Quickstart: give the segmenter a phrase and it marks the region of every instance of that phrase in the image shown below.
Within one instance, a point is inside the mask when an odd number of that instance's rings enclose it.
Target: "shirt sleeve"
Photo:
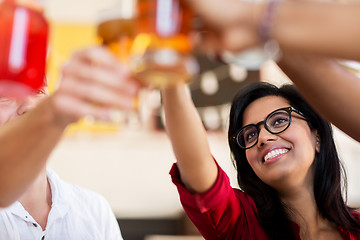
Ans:
[[[176,164],[175,163],[170,171],[173,183],[176,185],[180,196],[180,200],[186,213],[201,233],[206,239],[234,239],[240,237],[246,238],[250,233],[251,234],[248,226],[254,222],[253,228],[258,228],[255,226],[259,226],[256,216],[256,208],[254,203],[250,197],[246,194],[237,189],[232,188],[228,177],[216,162],[218,169],[218,174],[217,179],[212,188],[204,193],[193,193],[188,190],[181,181],[180,177],[180,173]]]

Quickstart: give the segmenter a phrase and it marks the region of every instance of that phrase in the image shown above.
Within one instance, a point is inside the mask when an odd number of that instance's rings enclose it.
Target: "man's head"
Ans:
[[[48,92],[46,85],[33,94],[25,98],[20,100],[4,98],[0,98],[0,126],[1,126],[14,119],[24,114],[31,109],[36,106],[39,101],[45,96],[49,93]]]

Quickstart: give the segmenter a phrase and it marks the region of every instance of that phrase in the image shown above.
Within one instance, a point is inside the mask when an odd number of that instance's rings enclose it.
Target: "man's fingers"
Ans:
[[[122,82],[127,81],[131,76],[128,71],[117,62],[115,61],[113,68],[104,67],[101,63],[92,64],[84,61],[83,59],[74,57],[63,69],[62,72],[63,79],[65,80],[70,77],[88,83],[96,83],[101,84],[110,88],[122,88]]]
[[[61,119],[68,123],[76,121],[82,117],[87,116],[93,116],[94,120],[107,120],[111,119],[111,113],[110,109],[117,109],[120,111],[132,109],[134,100],[136,98],[140,85],[131,76],[128,70],[117,61],[105,48],[96,47],[75,53],[62,71],[62,78],[58,89],[53,96],[56,114]]]
[[[102,67],[112,69],[116,69],[118,65],[116,59],[105,47],[99,47],[101,46],[97,47],[89,48],[87,49],[78,51],[73,54],[73,59],[77,60],[82,61],[91,65],[99,65]]]
[[[138,88],[134,83],[128,81],[121,84],[123,85],[121,89],[112,88],[105,87],[99,84],[85,84],[82,82],[69,80],[64,82],[59,90],[59,92],[66,95],[70,95],[93,104],[98,104],[103,106],[112,107],[123,108],[127,109],[132,107],[132,99],[136,96]]]

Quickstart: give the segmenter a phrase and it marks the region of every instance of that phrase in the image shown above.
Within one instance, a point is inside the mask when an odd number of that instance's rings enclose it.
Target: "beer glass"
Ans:
[[[135,34],[136,18],[135,20],[136,8],[136,0],[119,0],[115,6],[110,9],[103,10],[99,13],[98,20],[97,34],[101,43],[102,44],[110,49],[111,52],[123,63],[129,63],[129,59],[131,54],[131,50]]]
[[[193,14],[189,8],[182,0],[137,0],[137,7],[136,36],[133,43],[131,63],[134,72],[139,81],[154,88],[164,88],[180,82],[189,82],[193,76],[197,73],[198,67],[197,63],[191,53],[193,47],[189,38],[189,34],[192,28],[192,23],[194,18]]]
[[[131,64],[130,62],[134,39],[136,35],[136,0],[117,0],[114,6],[99,12],[97,22],[97,35],[101,44],[108,48],[121,63],[126,65],[131,69]],[[139,111],[140,99],[138,95],[133,101],[133,111],[125,113],[117,110],[113,110],[111,118],[114,123],[117,123],[129,125],[137,127],[140,121]]]

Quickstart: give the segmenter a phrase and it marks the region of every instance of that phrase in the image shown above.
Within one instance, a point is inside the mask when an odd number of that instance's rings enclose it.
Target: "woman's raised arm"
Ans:
[[[211,155],[208,143],[206,131],[202,123],[197,111],[187,90],[185,85],[180,85],[163,90],[162,94],[164,105],[167,132],[172,144],[173,150],[177,160],[177,164],[180,171],[182,181],[189,190],[200,193],[206,191],[215,183],[217,176],[217,167]]]

